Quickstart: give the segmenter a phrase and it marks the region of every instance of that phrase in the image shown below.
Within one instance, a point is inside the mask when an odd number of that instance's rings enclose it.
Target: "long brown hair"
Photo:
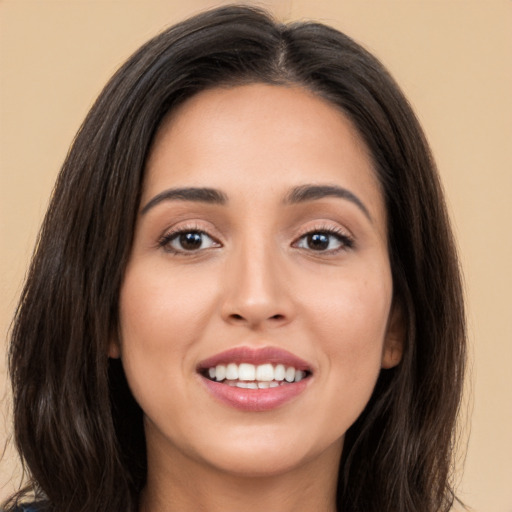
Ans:
[[[258,82],[279,85],[296,84],[314,92],[342,110],[353,122],[367,146],[385,197],[388,217],[389,249],[395,294],[407,324],[407,338],[402,362],[396,368],[382,371],[372,397],[363,414],[347,433],[339,473],[338,508],[346,512],[446,512],[454,499],[450,481],[455,423],[461,394],[465,356],[465,332],[463,302],[457,258],[438,176],[424,135],[408,103],[389,74],[375,58],[344,34],[318,23],[278,24],[262,11],[251,7],[231,6],[208,11],[168,29],[138,50],[119,70],[104,89],[82,125],[60,173],[40,235],[13,325],[9,357],[14,397],[15,441],[31,479],[30,488],[44,509],[58,512],[137,511],[138,496],[146,481],[146,459],[141,410],[132,397],[119,362],[107,359],[107,345],[117,331],[119,291],[131,245],[147,155],[156,131],[165,115],[189,97],[208,88]],[[5,510],[13,510],[22,493],[7,502]]]

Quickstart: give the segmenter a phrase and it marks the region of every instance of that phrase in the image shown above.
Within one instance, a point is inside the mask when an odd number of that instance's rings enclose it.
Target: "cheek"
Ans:
[[[341,275],[336,279],[325,280],[322,287],[309,287],[313,291],[304,295],[303,311],[312,311],[316,326],[330,335],[326,337],[332,340],[334,345],[342,342],[347,344],[347,348],[359,349],[365,344],[380,346],[384,340],[391,303],[392,289],[391,276],[381,269],[373,279],[369,276],[360,278],[354,272],[349,275]]]
[[[302,305],[304,316],[309,319],[307,327],[318,341],[317,350],[320,357],[325,359],[325,363],[330,370],[329,374],[334,384],[355,389],[361,386],[364,393],[371,391],[381,367],[382,352],[386,338],[388,319],[391,305],[392,289],[391,277],[385,265],[372,272],[358,274],[354,271],[337,279],[326,280],[323,290],[313,287],[314,292],[307,295]]]
[[[190,368],[194,352],[193,347],[212,313],[215,301],[215,286],[204,279],[192,279],[184,273],[170,272],[157,264],[151,265],[140,265],[134,264],[128,267],[120,295],[120,322],[121,356],[124,368],[131,387],[135,395],[149,387],[168,386],[173,380],[179,385],[179,377]]]
[[[295,296],[301,297],[299,314],[302,332],[306,334],[314,351],[314,358],[318,363],[318,371],[315,377],[316,385],[320,391],[311,398],[310,410],[315,411],[314,430],[328,444],[340,439],[361,414],[370,399],[381,368],[382,351],[386,335],[388,317],[391,305],[392,289],[391,276],[385,261],[380,265],[359,267],[355,265],[345,270],[338,268],[333,270],[330,276],[321,276],[320,280],[296,276],[295,284],[297,288]]]
[[[122,334],[123,340],[133,339],[145,343],[156,345],[162,344],[162,348],[168,347],[170,342],[189,339],[182,334],[191,330],[198,329],[211,310],[217,288],[203,276],[190,277],[187,271],[179,272],[170,272],[164,267],[152,266],[148,272],[148,266],[133,266],[127,271],[121,293],[120,307]]]

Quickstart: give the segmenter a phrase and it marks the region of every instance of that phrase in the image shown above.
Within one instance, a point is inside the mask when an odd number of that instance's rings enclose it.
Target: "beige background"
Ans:
[[[512,268],[512,151],[512,1],[374,0],[290,0],[261,2],[283,19],[316,18],[338,27],[372,50],[389,68],[410,98],[428,135],[442,175],[462,257],[467,291],[472,373],[468,388],[473,390],[464,407],[473,409],[472,419],[463,418],[463,438],[471,430],[464,475],[460,476],[459,495],[477,512],[512,512]],[[0,342],[5,338],[37,232],[55,177],[75,132],[105,81],[130,53],[152,35],[181,18],[220,2],[204,1],[158,1],[0,0]],[[16,484],[15,455],[8,449],[0,466],[0,496],[5,496]],[[7,412],[0,422],[0,439],[8,436],[10,419]],[[4,358],[0,358],[0,381],[5,382]],[[1,410],[7,410],[9,401],[5,398]]]

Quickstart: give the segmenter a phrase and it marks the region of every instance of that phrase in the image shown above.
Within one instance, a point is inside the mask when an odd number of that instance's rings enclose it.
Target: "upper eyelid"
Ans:
[[[216,227],[210,221],[199,219],[185,219],[178,221],[162,230],[159,239],[168,238],[179,233],[190,231],[195,231],[203,233],[217,242],[223,245],[229,237],[229,233],[224,233],[223,230]],[[301,238],[315,232],[324,232],[343,237],[354,241],[355,237],[350,229],[340,224],[337,220],[319,219],[314,221],[301,222],[301,226],[293,229],[290,233],[291,243],[294,243]],[[284,232],[288,231],[287,227]]]
[[[157,240],[157,249],[162,249],[166,252],[175,254],[176,255],[190,256],[197,255],[208,249],[223,247],[223,244],[219,240],[202,229],[186,228],[179,228],[179,229],[167,231]],[[207,247],[194,250],[190,250],[175,248],[172,243],[177,239],[178,239],[180,234],[189,233],[194,232],[207,236],[213,243],[213,247]]]
[[[296,239],[314,232],[325,232],[335,234],[346,237],[351,239],[355,239],[355,237],[351,230],[342,225],[341,226],[339,222],[322,220],[314,223],[308,223],[307,227],[302,227],[296,230],[296,234],[295,235]]]
[[[346,241],[350,241],[352,244],[354,240],[351,235],[342,230],[336,230],[332,228],[328,229],[312,229],[305,232],[295,240],[298,241],[309,235],[316,233],[323,233],[331,236],[338,237],[339,239],[343,239]]]
[[[211,229],[211,226],[205,226],[204,223],[195,219],[191,219],[189,220],[179,221],[172,225],[165,228],[158,237],[155,244],[158,249],[164,247],[174,240],[176,236],[182,233],[195,232],[201,233],[207,236],[217,244],[222,246],[223,244],[221,237],[211,232],[216,230]]]
[[[212,228],[211,223],[207,222],[208,226],[204,225],[203,221],[192,220],[188,221],[187,220],[183,221],[179,221],[163,230],[162,236],[167,236],[179,233],[190,231],[195,231],[203,233],[213,238],[219,238],[220,235],[212,234],[212,232],[218,233],[217,229]]]
[[[350,230],[334,221],[329,221],[324,220],[310,225],[305,230],[301,230],[301,234],[295,237],[292,243],[292,246],[298,246],[302,240],[303,240],[308,236],[315,233],[325,233],[338,239],[342,247],[337,249],[322,251],[318,251],[317,255],[323,255],[334,254],[339,252],[353,249],[357,247],[355,237]]]

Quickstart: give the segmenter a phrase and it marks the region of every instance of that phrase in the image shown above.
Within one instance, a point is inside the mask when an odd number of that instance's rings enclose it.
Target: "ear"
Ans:
[[[119,359],[121,356],[121,348],[119,339],[120,339],[119,335],[116,329],[116,333],[112,333],[111,338],[109,342],[108,349],[108,357],[112,359]]]
[[[406,332],[404,317],[402,309],[398,303],[394,303],[389,316],[387,330],[384,343],[381,364],[382,369],[389,369],[398,365],[402,358],[404,344]]]

